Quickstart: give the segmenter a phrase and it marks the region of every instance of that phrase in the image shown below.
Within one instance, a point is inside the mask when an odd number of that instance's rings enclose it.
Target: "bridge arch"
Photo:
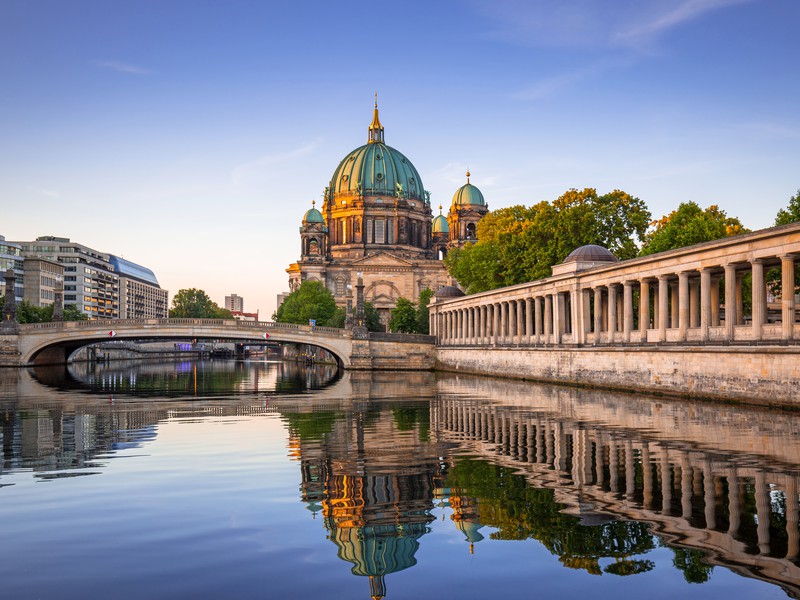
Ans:
[[[233,342],[264,341],[305,344],[323,348],[333,355],[341,368],[349,368],[352,349],[352,334],[348,331],[330,328],[267,322],[247,322],[231,320],[189,319],[130,319],[125,320],[87,321],[30,324],[20,325],[20,361],[22,365],[65,364],[77,349],[92,344],[111,340],[158,340],[215,339]]]

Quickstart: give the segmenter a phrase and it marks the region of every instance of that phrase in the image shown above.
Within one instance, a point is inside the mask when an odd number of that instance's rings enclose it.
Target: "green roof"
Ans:
[[[433,220],[432,225],[432,233],[449,233],[449,225],[446,218],[441,214],[436,216]]]
[[[483,195],[477,187],[469,183],[468,182],[456,191],[453,197],[452,205],[457,206],[466,206],[470,205],[475,206],[485,206],[486,204]]]
[[[312,207],[304,214],[303,219],[303,223],[325,223],[322,214],[317,209]]]

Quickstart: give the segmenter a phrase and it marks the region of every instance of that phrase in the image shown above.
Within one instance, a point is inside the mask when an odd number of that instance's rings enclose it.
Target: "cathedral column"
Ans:
[[[516,303],[516,344],[522,344],[524,339],[523,335],[524,331],[523,326],[523,312],[524,300],[517,300]]]

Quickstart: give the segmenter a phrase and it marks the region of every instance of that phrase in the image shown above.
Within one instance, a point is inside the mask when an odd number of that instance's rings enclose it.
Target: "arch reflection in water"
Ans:
[[[75,363],[66,367],[66,379],[64,375],[64,367],[36,367],[32,369],[35,377],[43,383],[60,387],[64,386],[74,389],[84,389],[111,394],[134,394],[138,396],[182,396],[207,397],[234,393],[287,392],[322,389],[338,378],[338,367],[334,364],[318,364],[308,365],[296,362],[273,362],[241,360],[203,360],[150,362],[138,360],[103,363],[87,362]]]

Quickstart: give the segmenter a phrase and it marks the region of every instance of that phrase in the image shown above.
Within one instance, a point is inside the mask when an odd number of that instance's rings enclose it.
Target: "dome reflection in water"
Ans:
[[[0,500],[5,547],[14,549],[0,566],[8,597],[78,597],[109,592],[120,598],[162,597],[483,598],[529,593],[557,597],[671,597],[734,598],[799,596],[798,539],[799,414],[431,373],[348,373],[325,387],[311,389],[302,368],[283,371],[301,392],[278,393],[278,377],[269,368],[217,367],[201,364],[72,370],[68,378],[41,383],[24,372],[2,373],[2,462]],[[46,566],[35,579],[24,574],[32,560]],[[194,381],[206,376],[205,393],[195,395]]]

